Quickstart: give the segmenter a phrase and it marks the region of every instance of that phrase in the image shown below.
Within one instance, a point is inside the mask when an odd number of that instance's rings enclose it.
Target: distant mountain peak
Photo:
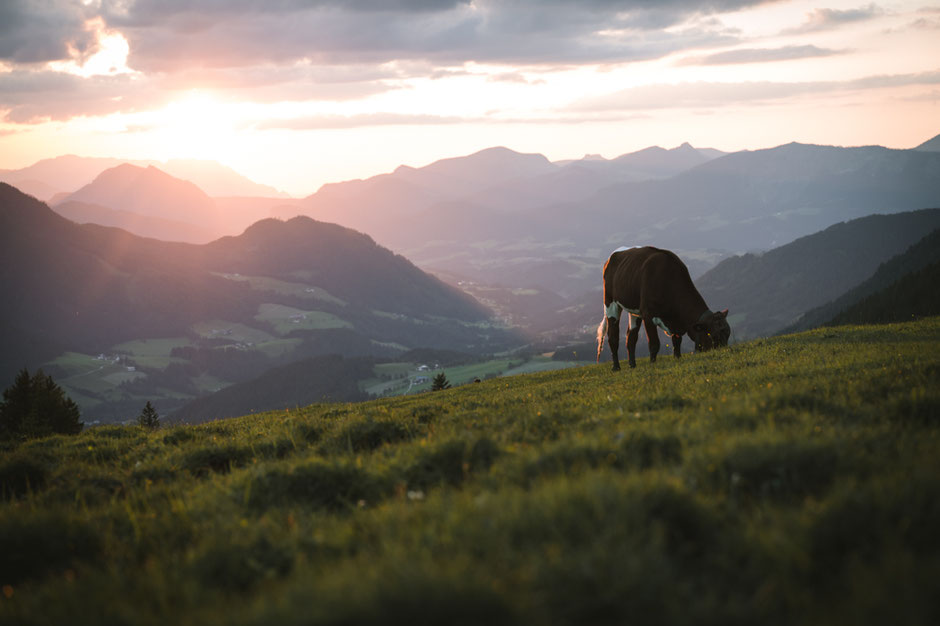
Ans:
[[[940,133],[938,135],[921,144],[914,149],[919,151],[923,151],[940,152]]]

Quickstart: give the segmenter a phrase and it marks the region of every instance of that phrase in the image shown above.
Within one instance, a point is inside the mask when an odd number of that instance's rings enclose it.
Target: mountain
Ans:
[[[74,155],[65,155],[41,160],[30,166],[14,170],[0,170],[0,181],[10,184],[43,200],[51,200],[56,194],[73,192],[90,183],[104,171],[125,164],[146,168],[152,165],[176,177],[193,182],[211,196],[247,196],[285,198],[290,196],[272,187],[255,183],[232,169],[213,161],[176,159],[167,161],[82,157]]]
[[[412,219],[436,203],[458,199],[477,192],[483,187],[495,185],[515,178],[532,176],[553,170],[554,166],[541,154],[522,154],[498,147],[484,150],[468,156],[441,160],[420,168],[400,166],[394,172],[365,179],[325,185],[301,202],[306,214],[316,219],[337,223],[366,232],[384,242],[394,239],[395,233],[421,228]]]
[[[419,270],[407,260],[377,245],[371,238],[345,228],[300,217],[284,222],[268,219],[254,225],[238,236],[226,237],[204,245],[165,242],[139,237],[115,228],[72,223],[9,185],[0,184],[0,290],[10,296],[0,311],[0,334],[6,343],[0,359],[0,380],[9,379],[20,368],[46,366],[86,412],[118,421],[142,399],[158,395],[176,406],[205,392],[259,376],[270,367],[321,354],[388,355],[416,347],[436,347],[477,353],[507,349],[521,340],[492,322],[488,311],[470,297]]]
[[[55,210],[70,218],[123,228],[138,235],[174,241],[205,243],[222,236],[237,234],[256,221],[270,216],[277,207],[294,202],[290,199],[270,198],[244,198],[230,197],[213,199],[192,182],[177,178],[153,166],[141,167],[128,164],[122,164],[106,170],[81,189],[58,200],[54,205]],[[92,211],[91,206],[100,207]]]
[[[64,201],[82,202],[145,215],[196,223],[214,223],[219,217],[213,200],[194,184],[174,177],[153,166],[143,167],[127,164],[122,164],[102,172],[91,182],[68,196]]]
[[[940,315],[940,291],[932,287],[940,284],[940,262],[935,262],[902,277],[887,287],[864,298],[842,311],[826,324],[829,326],[851,324],[869,324],[907,321]]]
[[[867,298],[883,292],[903,279],[906,284],[911,282],[910,277],[929,266],[940,263],[940,229],[933,231],[903,252],[881,264],[872,276],[839,297],[802,315],[796,323],[786,329],[790,333],[823,325]],[[883,321],[900,321],[900,319],[909,319],[910,315],[899,301],[893,309],[903,317],[891,319],[883,319]],[[913,291],[928,292],[936,292],[933,288],[925,288],[925,285],[935,285],[940,283],[925,281],[912,283],[918,286]],[[852,318],[854,314],[846,314],[847,318]]]
[[[210,197],[248,196],[253,197],[278,198],[289,198],[289,195],[270,186],[256,183],[232,169],[217,162],[208,160],[174,159],[161,164],[155,163],[159,168],[175,177],[193,182]]]
[[[302,360],[269,370],[256,379],[233,385],[211,395],[196,399],[173,413],[169,420],[192,424],[250,413],[277,410],[291,409],[321,402],[348,402],[368,399],[368,395],[359,389],[358,381],[372,376],[374,360],[369,358],[347,358],[337,355],[323,355]]]
[[[924,151],[940,152],[940,135],[938,135],[916,147],[915,150]]]
[[[58,157],[41,160],[34,164],[21,169],[0,171],[0,181],[6,182],[43,200],[51,199],[55,193],[74,191],[87,184],[105,170],[127,163],[144,166],[149,163],[142,161],[136,162],[110,158],[82,157],[74,155],[64,155]],[[32,185],[41,185],[45,192],[41,194],[34,194],[32,186],[20,185],[25,181],[32,181]]]
[[[925,233],[940,227],[940,208],[888,215],[875,215],[834,225],[822,231],[761,254],[747,254],[726,259],[697,279],[696,284],[709,306],[715,309],[729,309],[734,338],[740,340],[774,333],[792,324],[805,312],[843,294],[871,276],[881,263],[895,256],[922,238]]]
[[[80,224],[95,224],[120,228],[132,233],[166,241],[175,241],[193,243],[207,242],[213,239],[213,233],[192,223],[139,214],[134,212],[114,209],[98,205],[75,201],[68,201],[54,205],[53,210],[60,215]]]
[[[417,169],[407,168],[366,180],[329,185],[299,203],[306,214],[360,229],[408,257],[424,269],[484,285],[545,290],[571,299],[593,288],[599,270],[610,251],[621,245],[656,245],[677,251],[698,274],[731,253],[774,248],[838,223],[876,213],[893,213],[940,205],[940,153],[911,150],[891,150],[876,146],[849,148],[795,144],[715,156],[713,151],[697,150],[685,144],[670,151],[655,147],[608,161],[594,157],[559,164],[501,149],[470,156],[480,163],[497,156],[504,161],[499,168],[470,167],[465,157]],[[444,171],[455,184],[432,184],[436,170]],[[457,175],[463,165],[477,176],[484,170],[488,175],[470,186],[471,174]]]

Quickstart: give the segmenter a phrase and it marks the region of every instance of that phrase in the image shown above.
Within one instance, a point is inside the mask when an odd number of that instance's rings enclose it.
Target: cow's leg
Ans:
[[[654,363],[660,348],[660,340],[658,334],[658,327],[653,322],[651,318],[644,318],[643,321],[646,327],[650,356],[650,363]]]
[[[608,341],[612,356],[612,371],[617,371],[621,370],[618,355],[620,333],[619,322],[619,318],[611,317],[607,317],[608,327],[607,331]]]
[[[678,359],[681,355],[681,349],[682,335],[674,334],[671,337],[673,344],[673,348],[674,356]]]
[[[631,315],[629,318],[630,322],[630,328],[627,337],[627,345],[629,365],[632,368],[636,367],[636,359],[635,361],[636,347],[641,323],[640,318]]]

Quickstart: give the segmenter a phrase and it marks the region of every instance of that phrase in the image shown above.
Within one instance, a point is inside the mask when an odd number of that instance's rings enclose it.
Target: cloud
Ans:
[[[14,70],[0,75],[0,110],[7,110],[5,121],[22,124],[48,120],[64,120],[80,115],[93,116],[119,112],[128,112],[158,107],[166,103],[171,95],[156,89],[152,81],[139,80],[127,75],[106,75],[82,77],[62,72],[23,70]]]
[[[75,54],[84,54],[94,47],[95,36],[85,28],[85,23],[93,15],[81,4],[64,0],[49,0],[45,2],[32,2],[28,0],[6,0],[0,4],[0,59],[26,64],[68,59]]]
[[[406,125],[438,125],[460,123],[475,121],[468,118],[430,115],[410,115],[390,113],[376,113],[345,116],[341,115],[317,115],[298,118],[276,119],[271,119],[252,125],[252,128],[259,130],[285,129],[290,130],[309,130],[342,129],[375,126]]]
[[[18,62],[34,62],[68,58],[70,47],[77,49],[90,45],[82,26],[87,20],[102,18],[108,28],[120,30],[130,44],[129,66],[139,71],[172,73],[193,67],[233,68],[307,61],[330,64],[384,63],[399,60],[426,60],[438,65],[458,65],[472,61],[492,63],[574,63],[588,61],[626,61],[661,53],[656,48],[645,49],[634,42],[645,32],[678,26],[695,16],[713,15],[776,1],[772,0],[388,0],[279,0],[268,2],[242,0],[195,2],[187,0],[102,0],[85,7],[78,2],[13,0],[0,8],[0,57]],[[681,49],[678,38],[668,50]]]
[[[679,64],[684,65],[723,65],[757,63],[761,63],[823,57],[846,53],[846,51],[821,48],[813,45],[802,45],[800,46],[788,46],[777,48],[738,49],[697,57],[690,57],[682,60]]]
[[[793,29],[789,29],[785,32],[793,34],[813,32],[836,29],[846,24],[869,20],[881,15],[885,12],[874,3],[863,7],[845,10],[829,9],[815,9],[806,15],[806,20],[802,25]]]
[[[759,104],[808,95],[846,91],[878,89],[916,85],[940,85],[940,70],[931,72],[912,74],[871,76],[849,81],[779,82],[770,81],[731,83],[701,82],[689,82],[667,85],[649,85],[632,88],[597,97],[585,99],[572,104],[568,109],[573,112],[584,113],[682,108],[711,108],[742,104]]]

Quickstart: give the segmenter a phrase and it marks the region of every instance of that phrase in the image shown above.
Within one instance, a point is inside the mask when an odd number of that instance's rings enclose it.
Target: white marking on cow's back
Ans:
[[[611,255],[615,253],[632,249],[639,247],[637,246],[621,246],[611,252]]]

